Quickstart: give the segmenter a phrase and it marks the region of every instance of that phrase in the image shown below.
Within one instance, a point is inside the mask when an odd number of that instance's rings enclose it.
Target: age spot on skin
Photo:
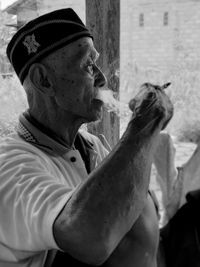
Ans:
[[[64,83],[65,80],[67,82],[65,78],[66,77],[61,77],[61,79]]]
[[[68,54],[67,53],[64,49],[61,53],[61,57],[65,58],[64,57]]]
[[[74,80],[66,79],[65,77],[61,77],[61,79],[62,81],[67,83],[74,84],[76,82]]]

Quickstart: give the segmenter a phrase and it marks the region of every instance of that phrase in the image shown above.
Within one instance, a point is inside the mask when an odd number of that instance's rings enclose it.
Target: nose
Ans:
[[[96,71],[95,80],[94,86],[97,87],[102,87],[106,85],[107,81],[107,79],[103,72],[97,67]]]

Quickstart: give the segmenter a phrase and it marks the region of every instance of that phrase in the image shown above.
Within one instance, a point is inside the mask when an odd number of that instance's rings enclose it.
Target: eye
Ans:
[[[92,62],[91,62],[87,64],[86,68],[88,72],[92,75],[94,75],[94,70],[95,64]]]

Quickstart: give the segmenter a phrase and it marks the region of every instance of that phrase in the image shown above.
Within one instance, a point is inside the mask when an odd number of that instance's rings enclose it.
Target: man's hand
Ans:
[[[162,130],[166,127],[173,115],[173,105],[171,101],[164,91],[165,88],[169,86],[169,84],[165,84],[162,86],[155,85],[148,83],[144,83],[141,87],[141,89],[137,95],[129,102],[129,106],[133,113],[131,121],[134,123],[140,133],[144,129],[149,128],[150,132],[155,130],[154,129],[158,127]]]
[[[109,154],[90,174],[75,190],[64,208],[55,221],[54,226],[54,234],[57,244],[62,250],[67,252],[77,259],[91,265],[98,265],[106,262],[127,234],[133,227],[144,210],[147,202],[148,194],[149,180],[153,155],[157,142],[159,131],[164,128],[172,116],[173,112],[173,107],[170,101],[161,88],[148,84],[144,84],[140,93],[135,99],[130,102],[130,107],[133,112],[132,119],[120,140]],[[142,225],[140,233],[144,233],[144,215],[141,218]],[[124,261],[128,258],[125,249],[122,253]],[[130,240],[128,237],[125,247],[130,246]],[[149,214],[148,217],[148,226],[152,225],[149,221]],[[124,263],[120,266],[131,266]],[[131,252],[128,257],[132,254],[132,247]]]

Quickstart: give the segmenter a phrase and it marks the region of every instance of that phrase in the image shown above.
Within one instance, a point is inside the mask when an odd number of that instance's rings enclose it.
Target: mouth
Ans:
[[[104,104],[103,100],[102,100],[98,98],[94,98],[93,101],[95,103],[100,104],[98,105],[103,105]]]
[[[98,92],[100,91],[96,92],[96,94],[94,96],[93,101],[95,104],[102,105],[104,104],[103,98],[102,98],[100,93]]]

